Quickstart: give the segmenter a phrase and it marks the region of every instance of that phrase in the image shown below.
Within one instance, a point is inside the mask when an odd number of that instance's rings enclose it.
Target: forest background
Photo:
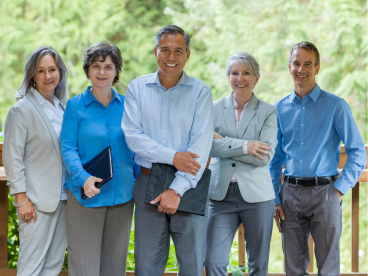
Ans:
[[[272,104],[293,91],[293,82],[288,70],[288,53],[294,44],[303,40],[312,41],[318,48],[321,55],[321,69],[316,79],[321,88],[345,99],[349,104],[366,144],[367,141],[367,2],[362,0],[264,0],[260,1],[230,0],[82,0],[0,0],[0,132],[3,127],[8,110],[15,102],[14,95],[20,84],[26,60],[33,50],[42,45],[52,46],[60,53],[68,67],[69,97],[82,93],[88,83],[82,68],[83,56],[87,48],[95,42],[108,41],[120,47],[124,61],[120,81],[115,87],[118,92],[124,95],[129,82],[136,77],[157,71],[157,64],[153,54],[154,36],[161,27],[170,24],[181,26],[191,37],[191,55],[185,69],[188,74],[198,78],[211,87],[214,100],[226,96],[231,91],[225,72],[225,62],[230,55],[238,51],[245,51],[255,56],[261,67],[261,79],[253,92],[261,99]],[[360,271],[367,271],[367,185],[363,182],[360,195],[360,232],[361,248]],[[343,220],[343,233],[341,241],[341,271],[350,271],[350,260],[349,193],[344,197]],[[16,267],[18,244],[16,222],[13,209],[9,206],[9,267]],[[282,271],[282,252],[279,232],[274,228],[269,271]],[[128,264],[129,269],[134,269],[134,240],[132,236]],[[177,269],[173,246],[168,261],[168,269]],[[236,265],[236,240],[232,250],[231,264]]]

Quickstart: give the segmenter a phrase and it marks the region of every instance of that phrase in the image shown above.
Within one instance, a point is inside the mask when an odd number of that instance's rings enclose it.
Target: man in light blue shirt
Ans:
[[[212,143],[213,131],[212,94],[209,87],[197,79],[186,75],[183,69],[190,55],[189,45],[190,39],[180,27],[170,25],[163,28],[156,34],[154,52],[159,68],[157,72],[137,78],[128,85],[125,102],[122,126],[128,146],[135,154],[135,162],[141,166],[141,172],[136,181],[133,192],[135,203],[135,272],[137,276],[161,276],[166,266],[169,250],[171,235],[175,244],[176,253],[179,265],[179,275],[198,276],[203,274],[203,262],[206,226],[206,217],[176,211],[181,197],[188,189],[195,188],[204,171]],[[145,204],[145,199],[150,170],[153,163],[163,163],[173,165],[178,169],[176,176],[170,187],[150,203],[154,204],[160,202],[159,207]]]
[[[290,52],[289,61],[289,69],[293,79],[295,88],[292,94],[275,103],[278,110],[278,144],[275,151],[275,155],[270,164],[270,169],[276,196],[275,203],[276,207],[275,220],[280,232],[282,231],[286,275],[290,276],[299,275],[308,275],[309,253],[308,244],[311,233],[316,245],[315,250],[318,271],[318,275],[339,275],[340,266],[339,243],[342,228],[341,213],[342,195],[355,185],[365,167],[367,156],[362,138],[352,115],[349,105],[343,99],[321,89],[315,82],[315,77],[320,69],[320,57],[316,46],[309,42],[303,41],[293,46]],[[340,178],[338,170],[341,140],[345,145],[348,157]],[[281,187],[282,169],[286,165],[284,182]]]

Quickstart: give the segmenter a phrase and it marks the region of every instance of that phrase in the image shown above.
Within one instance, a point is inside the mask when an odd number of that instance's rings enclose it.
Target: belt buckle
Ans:
[[[305,180],[301,177],[297,177],[295,178],[296,184],[296,185],[300,185],[302,186],[304,185],[299,184],[298,181],[299,180]]]

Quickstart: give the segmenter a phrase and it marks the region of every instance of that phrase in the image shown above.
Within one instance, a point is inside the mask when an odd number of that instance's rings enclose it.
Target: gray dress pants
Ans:
[[[243,200],[237,183],[230,183],[228,191],[225,197],[222,201],[217,201],[211,200],[209,206],[209,216],[207,232],[206,254],[205,261],[206,276],[228,276],[227,267],[229,264],[229,255],[233,240],[240,223],[243,223],[244,229],[244,236],[246,243],[246,249],[248,257],[248,276],[267,276],[269,255],[275,205],[273,199],[264,202],[254,203],[248,203]]]
[[[36,222],[28,224],[21,219],[18,211],[17,210],[20,244],[17,268],[17,276],[55,276],[59,274],[62,269],[67,243],[66,216],[66,212],[67,204],[65,200],[59,202],[57,209],[53,212],[42,212],[35,209],[37,216]]]
[[[107,206],[91,208],[82,206],[69,189],[68,192],[67,224],[68,238],[68,276],[118,276],[125,275],[126,269],[129,242],[134,204],[132,200],[126,203],[113,206]]]
[[[145,198],[149,176],[140,173],[135,183],[133,190],[133,196],[135,204],[135,276],[160,276],[163,274],[168,258],[170,243],[170,234],[174,242],[176,254],[179,266],[179,276],[203,276],[203,264],[205,241],[207,217],[180,212],[177,212],[172,215],[160,213],[157,206],[145,204]]]
[[[286,182],[282,185],[280,194],[285,220],[281,222],[286,276],[300,276],[309,275],[307,268],[310,261],[308,246],[311,233],[315,244],[315,253],[318,271],[318,276],[336,276],[340,275],[340,257],[339,240],[341,235],[342,225],[342,206],[332,180],[330,184],[310,187],[300,186]]]

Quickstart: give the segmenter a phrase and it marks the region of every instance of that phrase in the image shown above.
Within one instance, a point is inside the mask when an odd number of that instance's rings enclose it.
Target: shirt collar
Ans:
[[[91,86],[88,86],[83,93],[83,98],[85,105],[88,105],[94,101],[98,102],[91,92],[90,91]],[[121,102],[121,100],[119,96],[116,91],[112,88],[111,88],[113,95],[113,101],[115,100],[119,100],[117,101]]]
[[[182,75],[178,82],[174,87],[179,85],[183,85],[192,86],[192,81],[187,75],[183,69],[183,71]],[[152,83],[159,85],[157,86],[162,86],[159,79],[159,75],[158,74],[159,70],[158,70],[148,78],[147,83],[148,84],[154,84]]]
[[[235,99],[234,96],[234,92],[232,92],[232,96],[234,105],[234,109],[238,109],[238,104]],[[244,107],[243,105],[243,110],[246,108],[250,101],[250,99],[247,103],[245,103]],[[253,95],[252,96],[253,98]]]
[[[316,102],[321,92],[321,90],[317,83],[316,84],[315,86],[309,94],[304,97],[310,96],[309,97],[315,102]],[[291,95],[291,101],[296,101],[300,102],[301,101],[299,97],[296,94],[294,89],[292,94]]]
[[[36,89],[32,88],[32,91],[35,97],[41,106],[43,106],[45,103],[50,102],[44,98]],[[58,107],[60,103],[60,100],[54,95],[53,94],[53,98],[54,106],[57,107]]]

